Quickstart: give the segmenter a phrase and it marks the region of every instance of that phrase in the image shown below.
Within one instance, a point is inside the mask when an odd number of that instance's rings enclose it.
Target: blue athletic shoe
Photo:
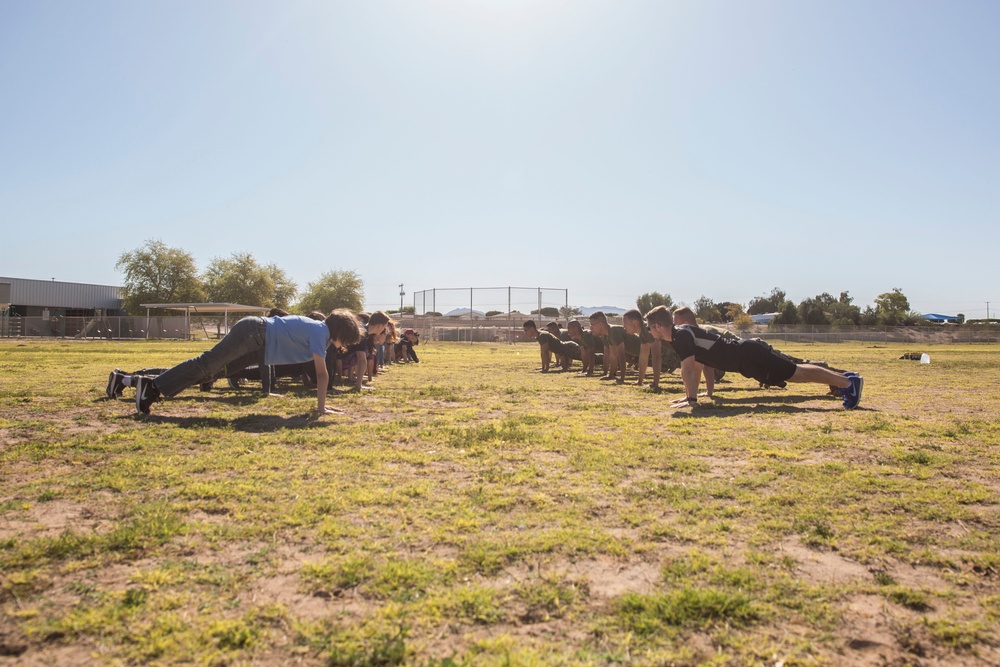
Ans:
[[[862,376],[855,374],[845,374],[851,382],[850,386],[842,390],[843,406],[847,409],[853,409],[857,407],[860,402],[864,382]]]

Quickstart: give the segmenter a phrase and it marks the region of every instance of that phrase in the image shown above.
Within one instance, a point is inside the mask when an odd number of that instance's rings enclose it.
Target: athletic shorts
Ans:
[[[775,350],[770,345],[758,340],[748,340],[740,343],[740,366],[738,370],[744,377],[751,378],[766,385],[781,386],[794,375],[797,365],[786,355]]]

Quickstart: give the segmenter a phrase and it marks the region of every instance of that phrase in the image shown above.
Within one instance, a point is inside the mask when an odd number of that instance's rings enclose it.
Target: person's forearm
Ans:
[[[704,366],[703,371],[705,380],[707,396],[712,397],[714,391],[715,369],[711,367]]]
[[[682,377],[687,399],[696,399],[698,391],[700,373],[692,358],[689,363],[682,363]]]
[[[329,375],[327,371],[321,374],[317,373],[317,408],[319,413],[322,414],[325,410],[325,404],[327,392],[327,388],[329,383]]]
[[[649,344],[641,344],[640,349],[638,368],[638,374],[637,385],[641,386],[643,383],[647,366],[649,359]]]
[[[661,343],[658,341],[651,346],[652,354],[653,379],[651,387],[658,388],[661,374],[662,360]]]
[[[367,355],[365,351],[358,351],[356,354],[356,369],[357,373],[356,378],[356,385],[359,390],[363,387],[363,383],[367,364]]]

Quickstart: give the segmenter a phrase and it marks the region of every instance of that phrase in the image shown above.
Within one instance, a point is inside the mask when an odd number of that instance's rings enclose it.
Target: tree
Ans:
[[[363,282],[355,271],[339,270],[332,270],[322,274],[317,281],[308,283],[305,292],[297,305],[297,311],[305,313],[314,310],[327,313],[337,308],[347,308],[356,312],[362,310],[363,294]]]
[[[122,290],[123,298],[123,309],[132,314],[141,314],[141,303],[204,302],[205,295],[198,277],[197,269],[193,256],[182,249],[169,247],[159,240],[147,240],[143,245],[130,252],[120,254],[115,268],[124,274]]]
[[[580,315],[581,313],[580,309],[575,307],[564,306],[559,308],[559,314],[562,318],[568,319],[574,316]]]
[[[842,291],[837,300],[830,303],[829,308],[830,323],[836,325],[856,325],[861,323],[861,312],[858,306],[853,305],[853,300],[847,291]]]
[[[560,315],[559,309],[552,307],[544,307],[540,309],[532,310],[530,314],[553,318],[558,318]]]
[[[780,305],[778,310],[779,314],[771,321],[771,325],[793,325],[799,323],[798,316],[798,310],[795,304],[790,300],[786,300]]]
[[[769,313],[780,312],[784,306],[786,299],[786,292],[775,286],[768,296],[753,297],[749,303],[746,312],[751,315]]]
[[[490,310],[485,313],[485,317],[494,317],[492,316],[503,314],[503,311],[494,310]]]
[[[744,308],[742,304],[730,302],[722,302],[714,304],[715,309],[719,312],[723,322],[733,322],[738,315],[744,313]]]
[[[733,323],[736,329],[740,331],[748,331],[753,328],[754,323],[753,319],[748,314],[740,312],[733,317]]]
[[[722,318],[720,313],[711,299],[703,295],[693,303],[693,309],[697,317],[705,322],[720,322]]]
[[[255,306],[277,307],[286,308],[296,291],[296,285],[274,264],[263,266],[248,252],[234,252],[229,258],[214,258],[203,274],[203,281],[207,297],[210,301],[222,303],[236,303]]]
[[[648,312],[653,308],[662,305],[669,309],[673,309],[674,302],[669,293],[664,294],[653,292],[643,294],[636,299],[636,306],[639,311],[644,314]]]
[[[902,324],[910,311],[910,305],[907,298],[902,292],[900,288],[894,288],[891,292],[880,294],[875,300],[875,312],[880,324],[888,326],[894,326]]]
[[[828,300],[823,297],[828,297],[832,300],[829,294],[825,293],[816,297],[803,300],[797,308],[797,313],[798,321],[803,324],[818,325],[827,325],[829,322],[823,306],[828,305]]]
[[[274,291],[272,301],[274,306],[279,308],[286,309],[293,303],[298,290],[297,284],[289,278],[285,271],[281,269],[276,265],[272,263],[266,267],[270,274],[272,282],[274,283]]]

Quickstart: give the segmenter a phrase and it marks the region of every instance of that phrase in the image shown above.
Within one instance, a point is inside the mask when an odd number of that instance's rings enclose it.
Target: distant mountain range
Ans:
[[[628,309],[611,306],[601,306],[599,307],[579,307],[580,315],[586,317],[598,311],[601,311],[609,315],[623,315]],[[454,317],[467,316],[470,312],[470,308],[456,308],[443,314],[445,317]],[[479,317],[485,317],[485,313],[477,310],[472,310],[473,315]]]
[[[601,306],[599,307],[579,307],[581,315],[588,316],[600,310],[606,314],[622,315],[629,309],[610,306]]]

